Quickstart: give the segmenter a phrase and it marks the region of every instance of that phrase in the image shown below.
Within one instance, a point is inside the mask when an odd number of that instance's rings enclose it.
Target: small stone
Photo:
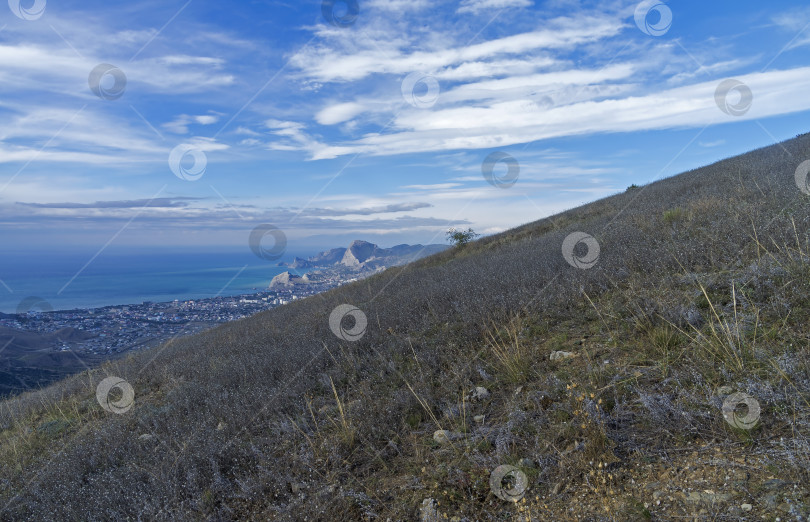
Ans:
[[[304,487],[303,484],[290,482],[291,483],[288,483],[290,490],[292,494],[297,495],[302,491]]]
[[[483,424],[485,419],[485,415],[477,415],[473,417],[474,421],[479,424]]]
[[[440,519],[440,515],[438,510],[438,506],[436,502],[433,498],[427,498],[423,500],[419,510],[420,512],[420,522],[438,522]]]
[[[223,422],[219,422],[216,428],[218,432],[219,431],[223,431],[226,427],[226,424]]]
[[[752,511],[753,507],[752,505],[748,503],[745,503],[740,506],[740,507],[744,512],[748,512]]]
[[[154,436],[150,434],[143,434],[138,437],[138,440],[144,441],[148,441],[154,438]]]
[[[553,351],[550,356],[550,360],[553,361],[562,360],[571,358],[576,357],[575,353],[563,351]]]
[[[451,441],[461,437],[461,434],[447,430],[436,430],[433,435],[433,440],[440,444],[445,444]]]
[[[490,393],[486,388],[482,387],[478,386],[480,387],[476,387],[473,393],[472,397],[475,399],[479,400],[483,400],[487,399],[490,395]]]

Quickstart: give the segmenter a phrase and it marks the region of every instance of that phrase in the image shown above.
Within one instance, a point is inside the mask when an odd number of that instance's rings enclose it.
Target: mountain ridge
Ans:
[[[370,242],[362,240],[353,240],[348,247],[339,247],[324,251],[305,259],[296,256],[291,263],[278,263],[278,266],[300,269],[333,267],[339,265],[355,269],[387,267],[401,265],[436,253],[448,248],[448,245],[439,244],[421,245],[400,244],[389,248],[384,248]]]

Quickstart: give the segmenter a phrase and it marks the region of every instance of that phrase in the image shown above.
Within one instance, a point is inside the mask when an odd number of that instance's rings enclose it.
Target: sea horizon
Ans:
[[[90,256],[79,252],[54,256],[34,255],[22,253],[4,255],[0,263],[0,312],[13,315],[24,300],[35,297],[54,310],[90,309],[111,306],[140,304],[144,302],[169,302],[258,293],[266,290],[273,277],[288,270],[303,276],[308,270],[295,270],[277,265],[281,261],[293,260],[294,255],[285,255],[284,259],[269,261],[239,252],[183,252],[177,253],[143,252],[112,253],[99,256],[88,264]],[[42,306],[37,305],[33,310],[41,310]]]

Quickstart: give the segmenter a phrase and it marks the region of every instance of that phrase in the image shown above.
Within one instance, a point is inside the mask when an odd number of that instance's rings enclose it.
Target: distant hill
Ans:
[[[288,264],[284,263],[278,264],[281,266],[289,266],[290,268],[301,269],[317,267],[325,267],[332,266],[340,262],[347,249],[345,248],[334,248],[311,257],[307,259],[296,257],[293,262]]]
[[[271,289],[288,289],[293,287],[297,284],[303,283],[306,281],[300,276],[287,271],[282,273],[275,276],[271,281],[268,288]]]
[[[80,341],[95,337],[92,334],[71,328],[64,328],[48,334],[43,334],[0,327],[0,390],[0,397],[26,390],[36,388],[82,370],[98,361],[77,356],[74,352],[59,350],[64,345],[72,341]]]
[[[382,248],[375,244],[360,240],[355,240],[346,248],[336,248],[322,252],[307,259],[296,258],[290,263],[280,263],[279,266],[285,266],[295,269],[324,268],[333,267],[339,265],[354,269],[374,269],[402,265],[447,249],[448,245],[432,244],[427,246],[402,244],[389,248]]]
[[[810,508],[810,203],[806,181],[810,136],[803,136],[639,187],[436,254],[217,328],[132,354],[53,385],[0,402],[0,520],[447,520],[470,521],[519,520],[809,520]],[[348,269],[389,257],[372,244],[355,242],[343,251],[328,251],[319,262]],[[117,414],[124,392],[96,397],[99,383],[122,383],[131,388],[135,399]]]

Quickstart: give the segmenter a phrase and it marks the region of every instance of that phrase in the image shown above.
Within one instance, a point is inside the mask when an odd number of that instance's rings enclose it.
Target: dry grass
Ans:
[[[522,322],[519,317],[512,317],[503,327],[494,326],[486,335],[493,354],[507,382],[514,383],[522,383],[528,378],[534,357],[533,350],[525,340],[521,341]]]

